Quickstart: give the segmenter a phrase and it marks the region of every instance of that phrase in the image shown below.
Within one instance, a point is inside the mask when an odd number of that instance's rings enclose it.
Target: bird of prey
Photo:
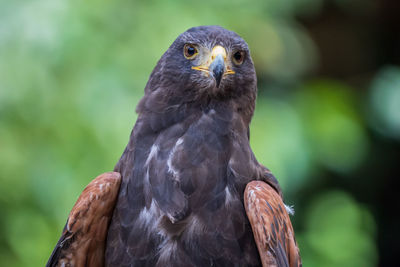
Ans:
[[[178,37],[160,59],[153,71],[145,88],[145,94],[137,106],[138,119],[131,133],[130,140],[113,172],[104,174],[93,180],[83,192],[71,212],[61,237],[46,266],[246,266],[302,266],[292,227],[278,182],[267,168],[258,163],[249,145],[249,125],[254,111],[257,88],[256,73],[247,43],[237,34],[218,26],[201,26],[189,29]]]

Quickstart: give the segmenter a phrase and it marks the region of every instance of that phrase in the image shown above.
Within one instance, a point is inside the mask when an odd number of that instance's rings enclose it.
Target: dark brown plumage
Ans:
[[[138,117],[128,144],[114,170],[123,176],[106,242],[105,266],[261,266],[260,259],[243,203],[243,195],[246,184],[253,180],[260,180],[269,184],[277,192],[276,196],[280,199],[281,191],[277,181],[268,169],[258,163],[249,145],[249,124],[254,111],[257,87],[255,71],[248,47],[245,41],[235,33],[217,26],[203,26],[190,29],[178,37],[158,62],[147,83],[144,96],[137,107]]]

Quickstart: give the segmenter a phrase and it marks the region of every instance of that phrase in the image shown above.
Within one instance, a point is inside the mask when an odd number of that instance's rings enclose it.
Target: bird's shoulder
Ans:
[[[244,194],[244,203],[247,215],[253,230],[254,238],[256,242],[261,260],[264,266],[284,266],[297,267],[302,265],[297,244],[295,239],[292,225],[287,211],[282,199],[270,185],[261,181],[251,181],[246,187]]]
[[[109,222],[111,218],[117,197],[121,180],[121,175],[116,172],[107,172],[92,180],[83,191],[76,202],[70,213],[61,236],[54,249],[46,265],[47,267],[58,266],[103,266],[104,262],[104,255],[105,241]]]

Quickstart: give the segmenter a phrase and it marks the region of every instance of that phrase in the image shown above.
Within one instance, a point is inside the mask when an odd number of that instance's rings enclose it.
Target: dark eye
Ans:
[[[237,65],[239,65],[243,63],[245,55],[244,51],[238,51],[233,54],[233,62]]]
[[[198,53],[198,51],[195,45],[191,44],[185,44],[184,49],[184,56],[188,59],[193,59]]]

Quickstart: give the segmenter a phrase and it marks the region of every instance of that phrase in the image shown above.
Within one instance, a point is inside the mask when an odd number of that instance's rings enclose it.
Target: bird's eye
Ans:
[[[243,63],[245,56],[245,55],[244,51],[238,51],[233,54],[233,62],[237,65],[239,65]]]
[[[184,56],[188,59],[192,59],[198,54],[198,50],[195,45],[191,44],[185,44],[184,49]]]

